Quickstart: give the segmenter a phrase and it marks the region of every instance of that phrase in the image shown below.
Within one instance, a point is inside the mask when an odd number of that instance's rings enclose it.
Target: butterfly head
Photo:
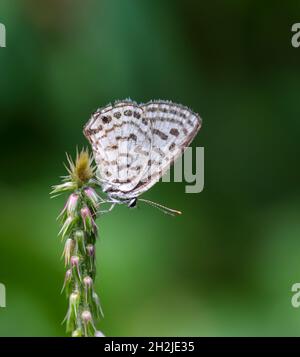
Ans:
[[[135,208],[137,204],[137,197],[129,198],[120,198],[119,196],[111,194],[108,194],[108,198],[107,202],[109,202],[117,204],[124,204],[128,206],[130,208]]]
[[[133,198],[127,201],[129,202],[127,204],[129,208],[133,208],[136,207],[137,202],[137,198]]]

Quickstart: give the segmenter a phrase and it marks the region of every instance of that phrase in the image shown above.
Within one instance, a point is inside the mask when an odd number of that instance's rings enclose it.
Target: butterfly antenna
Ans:
[[[163,212],[163,213],[168,214],[172,216],[181,215],[182,213],[181,211],[175,210],[162,205],[155,202],[144,199],[140,199],[138,200],[146,203],[158,209]]]

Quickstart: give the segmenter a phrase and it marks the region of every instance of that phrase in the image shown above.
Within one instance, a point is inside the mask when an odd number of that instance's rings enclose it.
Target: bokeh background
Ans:
[[[7,28],[7,48],[0,48],[1,169],[0,174],[0,281],[7,287],[7,308],[0,308],[0,336],[65,336],[61,322],[68,306],[60,291],[64,275],[63,263],[60,258],[63,247],[58,236],[57,215],[64,203],[64,197],[49,200],[50,186],[59,182],[59,176],[64,174],[65,151],[74,155],[77,146],[88,145],[82,134],[82,127],[96,108],[116,99],[132,98],[141,103],[156,98],[169,99],[189,106],[203,116],[203,127],[192,146],[205,146],[205,190],[199,194],[186,194],[181,183],[158,183],[144,197],[183,210],[184,216],[173,218],[144,205],[135,210],[119,207],[99,220],[101,239],[98,243],[98,270],[97,289],[101,294],[105,317],[98,327],[109,336],[300,336],[300,310],[291,306],[291,286],[300,280],[300,108],[299,97],[300,75],[300,50],[291,46],[291,25],[300,21],[300,1],[245,1],[105,0],[2,0],[0,4],[0,20]]]

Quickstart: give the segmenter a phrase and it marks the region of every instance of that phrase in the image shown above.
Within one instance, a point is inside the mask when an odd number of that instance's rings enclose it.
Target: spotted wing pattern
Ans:
[[[135,195],[139,195],[151,188],[166,172],[174,162],[184,151],[190,144],[201,127],[201,121],[200,117],[188,108],[181,105],[166,101],[153,101],[142,106],[145,119],[151,122],[152,145],[148,162],[148,170],[144,172],[143,177],[134,191]]]
[[[102,182],[103,189],[113,197],[120,199],[126,199],[138,196],[154,185],[168,169],[174,161],[191,142],[201,126],[201,120],[198,115],[194,113],[187,108],[180,105],[165,101],[155,101],[140,105],[134,102],[127,100],[117,102],[100,109],[94,113],[84,129],[84,133],[92,145],[96,163],[98,167],[98,174]]]
[[[135,103],[130,101],[116,102],[113,107],[110,105],[98,110],[92,117],[84,129],[84,133],[90,142],[92,146],[98,170],[98,175],[102,181],[103,190],[109,192],[114,192],[125,197],[127,192],[132,191],[136,186],[140,180],[143,171],[146,166],[147,161],[144,157],[148,157],[151,145],[151,138],[150,123],[142,119],[143,110]]]

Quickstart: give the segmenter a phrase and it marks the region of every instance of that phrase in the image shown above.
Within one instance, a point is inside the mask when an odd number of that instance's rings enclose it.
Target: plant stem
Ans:
[[[77,156],[75,164],[68,156],[69,166],[68,170],[69,175],[65,177],[62,184],[53,187],[52,194],[58,194],[68,191],[71,193],[64,208],[59,217],[61,220],[61,226],[60,234],[65,242],[65,245],[63,254],[67,270],[63,287],[66,293],[69,302],[69,306],[67,314],[65,318],[67,332],[71,333],[73,337],[79,337],[104,336],[101,332],[96,329],[96,322],[103,316],[99,298],[94,289],[94,283],[96,275],[95,245],[98,235],[98,229],[95,221],[97,217],[98,208],[101,201],[94,188],[95,184],[94,174],[96,169],[92,166],[92,160],[87,151],[81,151]]]

